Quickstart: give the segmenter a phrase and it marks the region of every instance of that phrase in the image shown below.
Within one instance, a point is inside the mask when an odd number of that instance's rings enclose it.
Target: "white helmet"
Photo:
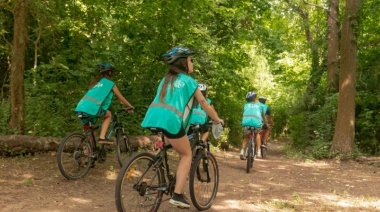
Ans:
[[[204,84],[198,84],[198,88],[199,88],[201,92],[203,92],[207,91],[207,86]]]

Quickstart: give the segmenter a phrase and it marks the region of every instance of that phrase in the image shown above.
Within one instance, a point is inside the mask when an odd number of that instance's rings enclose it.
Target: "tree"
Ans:
[[[337,91],[338,87],[338,76],[339,54],[339,23],[338,19],[339,9],[339,0],[330,0],[329,9],[327,15],[328,30],[327,47],[327,93],[332,93]]]
[[[14,0],[14,8],[13,12],[14,16],[14,32],[12,53],[11,60],[10,87],[11,111],[11,116],[9,122],[9,129],[12,130],[17,131],[22,134],[24,133],[24,78],[25,62],[27,45],[28,37],[28,8],[29,0]]]
[[[360,0],[346,0],[346,7],[343,22],[341,44],[341,56],[340,67],[341,65],[339,80],[339,89],[338,108],[336,125],[331,150],[340,152],[341,153],[348,153],[352,151],[354,147],[355,131],[355,106],[356,80],[357,58],[357,41],[355,33],[355,29],[358,24],[358,12]]]

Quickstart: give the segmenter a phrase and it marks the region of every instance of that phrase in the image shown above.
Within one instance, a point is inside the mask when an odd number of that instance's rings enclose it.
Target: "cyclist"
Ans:
[[[240,154],[240,158],[241,160],[245,160],[246,158],[245,154],[248,140],[250,139],[249,132],[246,127],[252,127],[256,128],[255,134],[256,148],[257,156],[260,156],[260,148],[258,148],[261,144],[260,136],[259,131],[261,129],[263,122],[265,119],[264,112],[262,104],[257,101],[256,97],[257,95],[253,91],[249,91],[246,95],[246,101],[247,101],[244,106],[244,108],[242,122],[243,129],[244,135],[242,142],[242,148]]]
[[[197,124],[201,125],[202,128],[200,130],[202,134],[200,140],[203,141],[207,141],[209,134],[209,129],[210,127],[205,125],[207,120],[208,120],[208,116],[205,110],[203,110],[201,106],[197,100],[195,100],[193,105],[193,109],[192,114],[190,118],[190,124]],[[211,99],[207,98],[207,88],[206,84],[198,84],[198,88],[201,92],[205,98],[208,103],[212,106],[212,102]],[[192,133],[189,130],[188,135]]]
[[[198,84],[193,78],[189,76],[193,71],[193,64],[191,56],[195,53],[184,47],[175,47],[162,55],[165,61],[170,66],[168,71],[159,84],[155,98],[149,107],[141,124],[142,128],[159,128],[168,139],[170,143],[180,156],[178,167],[176,173],[176,181],[174,193],[169,203],[181,208],[190,208],[190,205],[185,198],[183,194],[183,188],[191,166],[192,157],[192,153],[189,140],[186,134],[189,127],[189,121],[192,109],[194,99],[196,99],[209,116],[217,123],[223,123],[223,120],[219,118],[216,112],[206,100],[198,88]]]
[[[263,139],[262,139],[264,143],[262,144],[264,148],[265,147],[267,146],[268,139],[270,135],[270,131],[272,126],[273,126],[273,118],[270,107],[266,104],[266,100],[268,100],[264,97],[259,97],[259,102],[263,104],[264,110],[264,114],[266,115],[267,123],[269,124],[264,124],[262,128],[265,130],[264,134]]]
[[[126,108],[129,112],[133,112],[134,107],[125,99],[113,81],[111,80],[113,72],[115,71],[114,67],[109,63],[99,63],[98,66],[98,75],[94,77],[89,86],[89,90],[87,92],[77,105],[74,111],[77,113],[82,113],[90,116],[90,122],[95,123],[99,117],[103,117],[102,125],[98,141],[99,144],[112,144],[113,141],[106,139],[105,136],[111,121],[112,115],[108,109],[111,104],[113,96],[116,95],[120,101],[124,104]],[[81,123],[85,125],[89,123]]]

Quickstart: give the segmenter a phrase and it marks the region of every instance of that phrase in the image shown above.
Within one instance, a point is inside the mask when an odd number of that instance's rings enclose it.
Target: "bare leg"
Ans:
[[[249,135],[244,135],[244,137],[242,141],[242,149],[245,150],[246,149],[249,138]]]
[[[108,109],[104,117],[99,138],[104,139],[111,121],[112,115],[110,111]]]
[[[186,179],[190,170],[192,158],[192,153],[190,145],[190,143],[187,136],[186,135],[178,139],[169,139],[170,143],[180,156],[180,160],[178,164],[178,166],[176,174],[176,183],[174,192],[178,194],[182,194],[183,192],[183,188],[186,181]]]
[[[263,141],[266,143],[268,140],[270,133],[270,128],[269,128],[265,130]]]
[[[206,132],[201,135],[201,140],[205,142],[207,141],[209,134],[209,132]]]
[[[261,143],[261,138],[260,133],[256,133],[255,137],[256,135],[255,141],[256,139],[256,151],[257,153],[259,149],[260,151]]]

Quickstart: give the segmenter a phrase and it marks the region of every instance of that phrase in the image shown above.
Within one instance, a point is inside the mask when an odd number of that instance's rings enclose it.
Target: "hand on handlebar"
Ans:
[[[224,121],[221,119],[217,120],[219,121],[214,121],[215,124],[219,124],[224,125]]]

